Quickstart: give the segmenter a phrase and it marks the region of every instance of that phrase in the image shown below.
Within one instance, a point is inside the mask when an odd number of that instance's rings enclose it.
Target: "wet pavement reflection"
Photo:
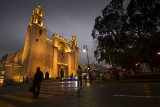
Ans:
[[[107,83],[95,83],[83,82],[82,88],[78,88],[78,86],[77,81],[61,81],[63,82],[57,81],[49,81],[47,82],[43,82],[41,88],[41,92],[39,98],[37,99],[32,98],[32,93],[28,92],[28,89],[30,85],[25,84],[20,86],[16,86],[4,87],[0,88],[0,102],[0,107],[4,107],[2,105],[6,105],[5,107],[36,107],[34,106],[42,107],[46,106],[61,107],[68,107],[66,106],[75,107],[159,107],[160,103],[160,83]]]

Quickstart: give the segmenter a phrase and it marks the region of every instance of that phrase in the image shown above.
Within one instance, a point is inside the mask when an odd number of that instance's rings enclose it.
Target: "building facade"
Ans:
[[[6,56],[3,61],[3,57],[1,62],[3,66],[3,68],[6,64],[15,63],[21,66],[22,75],[25,77],[33,78],[36,71],[36,67],[40,67],[41,70],[44,74],[44,76],[49,76],[49,78],[54,78],[54,79],[58,77],[61,78],[66,77],[72,75],[70,74],[76,75],[76,71],[79,63],[79,51],[77,39],[74,33],[71,37],[71,41],[68,41],[60,36],[54,33],[52,36],[53,36],[53,40],[48,39],[47,36],[47,30],[43,25],[44,19],[43,15],[43,11],[39,5],[33,10],[33,14],[30,18],[30,25],[28,26],[25,43],[24,48],[24,49],[11,55]],[[4,63],[5,60],[5,64]]]

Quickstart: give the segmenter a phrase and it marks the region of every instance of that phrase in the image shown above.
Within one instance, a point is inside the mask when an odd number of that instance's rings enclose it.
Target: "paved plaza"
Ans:
[[[93,83],[89,83],[83,84],[83,88],[81,89],[77,88],[77,84],[76,81],[56,82],[50,81],[46,82],[46,81],[42,83],[40,98],[32,98],[32,93],[28,92],[29,85],[27,84],[6,85],[2,87],[0,87],[0,107],[160,107],[160,82],[146,83]]]

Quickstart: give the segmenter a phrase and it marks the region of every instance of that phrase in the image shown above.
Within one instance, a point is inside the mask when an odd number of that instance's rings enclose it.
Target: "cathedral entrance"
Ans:
[[[45,74],[45,80],[49,80],[49,73],[47,71]]]
[[[60,78],[64,78],[68,77],[68,66],[60,65],[58,67],[58,77]]]
[[[63,78],[64,78],[64,73],[63,68],[60,72],[60,77]]]

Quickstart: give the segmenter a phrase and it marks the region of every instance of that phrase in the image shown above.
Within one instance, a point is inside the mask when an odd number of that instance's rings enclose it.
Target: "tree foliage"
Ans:
[[[98,45],[94,53],[96,58],[99,62],[104,60],[114,66],[118,65],[127,68],[131,67],[137,62],[148,62],[150,61],[154,53],[155,56],[155,52],[160,51],[158,46],[157,48],[157,46],[160,41],[158,39],[160,23],[160,4],[154,0],[130,0],[130,3],[126,6],[124,6],[124,1],[126,0],[112,0],[104,9],[102,12],[102,16],[98,16],[95,20],[95,24],[93,29],[92,32],[92,37],[98,41]]]

